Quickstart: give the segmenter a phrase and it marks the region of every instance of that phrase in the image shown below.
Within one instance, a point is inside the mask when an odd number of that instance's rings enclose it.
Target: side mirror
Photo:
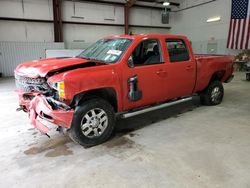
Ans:
[[[133,68],[134,66],[134,64],[132,56],[130,56],[127,62],[128,66],[128,67]]]

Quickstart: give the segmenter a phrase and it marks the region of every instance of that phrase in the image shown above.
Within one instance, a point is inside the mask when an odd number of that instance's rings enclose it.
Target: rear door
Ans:
[[[188,46],[185,42],[185,40],[176,38],[169,38],[165,40],[165,46],[167,50],[167,54],[169,60],[167,68],[168,93],[168,99],[173,99],[179,97],[191,95],[195,85],[196,75],[196,65],[194,60],[192,56],[192,51],[188,47]]]

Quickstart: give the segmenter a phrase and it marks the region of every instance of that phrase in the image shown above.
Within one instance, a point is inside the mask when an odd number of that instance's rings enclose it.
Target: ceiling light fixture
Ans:
[[[215,16],[217,17],[212,17],[207,19],[208,24],[210,22],[216,22],[221,20],[221,17],[219,16]]]
[[[165,7],[170,5],[170,2],[164,1],[163,3],[163,7],[164,5]]]

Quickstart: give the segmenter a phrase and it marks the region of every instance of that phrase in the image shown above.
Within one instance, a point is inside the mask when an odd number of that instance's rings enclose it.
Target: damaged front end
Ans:
[[[42,133],[46,134],[49,132],[49,128],[38,119],[39,118],[40,118],[61,127],[69,129],[71,125],[72,117],[73,119],[74,110],[70,109],[71,108],[63,103],[56,101],[52,98],[49,98],[42,95],[38,95],[30,102],[29,113],[29,117],[31,121],[31,124],[38,128]]]
[[[18,96],[19,96],[19,101],[20,109],[26,112],[28,112],[31,123],[33,125],[43,133],[48,135],[49,129],[48,125],[44,122],[48,122],[54,124],[62,128],[69,129],[71,125],[72,117],[73,119],[74,110],[69,106],[63,102],[59,101],[58,95],[56,91],[48,84],[46,78],[32,78],[20,76],[15,74],[16,83]],[[44,119],[46,121],[40,121]]]
[[[26,112],[28,112],[30,104],[30,101],[36,96],[40,94],[45,94],[51,92],[51,89],[46,81],[46,78],[33,78],[22,76],[19,75],[15,73],[15,77],[16,89],[17,93],[18,93],[20,109],[21,109]]]

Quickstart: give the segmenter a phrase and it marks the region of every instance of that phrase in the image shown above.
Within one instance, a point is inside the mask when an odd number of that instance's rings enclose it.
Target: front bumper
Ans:
[[[65,109],[61,106],[62,107],[58,106],[58,102],[57,100],[57,104],[53,104],[53,101],[50,101],[46,99],[47,98],[42,95],[37,95],[30,101],[29,110],[29,117],[31,121],[31,124],[41,131],[42,133],[46,134],[49,132],[49,128],[45,124],[38,120],[40,118],[49,122],[65,128],[69,128],[71,127],[71,123],[73,118],[74,110],[70,109]],[[53,109],[52,105],[57,105],[57,109]]]
[[[38,95],[40,94],[38,93],[34,93],[36,92],[31,93],[27,93],[19,90],[16,90],[16,92],[18,95],[19,100],[19,104],[20,108],[24,110],[26,112],[28,112],[30,105],[31,100]]]

